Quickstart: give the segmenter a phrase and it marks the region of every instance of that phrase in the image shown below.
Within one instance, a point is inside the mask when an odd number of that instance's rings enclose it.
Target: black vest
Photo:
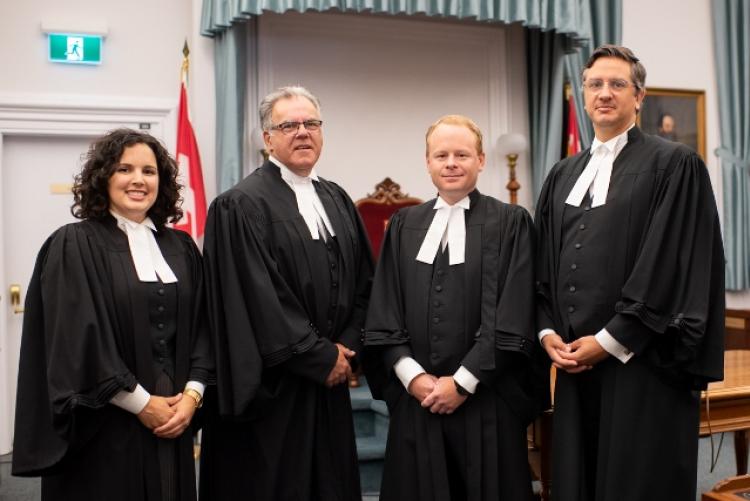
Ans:
[[[330,338],[337,332],[341,330],[339,325],[346,321],[339,314],[339,300],[341,276],[343,264],[337,238],[329,236],[326,231],[326,241],[322,238],[312,242],[309,255],[313,264],[310,268],[315,286],[315,304],[310,306],[316,310],[309,313],[321,337]]]
[[[420,358],[428,364],[423,366],[431,373],[438,376],[451,375],[459,368],[461,362],[473,343],[473,336],[466,332],[466,310],[465,305],[466,285],[464,264],[449,266],[449,246],[445,252],[439,251],[434,261],[428,297],[428,312],[425,331],[426,343],[418,343],[429,347],[429,354]],[[479,307],[475,313],[478,317]],[[422,333],[412,333],[418,336]]]
[[[148,304],[149,326],[154,366],[154,373],[157,380],[161,372],[166,373],[173,382],[174,378],[176,349],[177,305],[177,283],[166,284],[159,282],[144,282],[144,287],[148,295]],[[182,314],[192,314],[189,312],[182,312]]]
[[[561,317],[564,323],[563,339],[570,335],[574,338],[595,334],[604,326],[614,313],[613,305],[607,304],[605,288],[607,277],[612,275],[608,269],[610,261],[606,252],[607,224],[613,224],[603,218],[603,206],[599,208],[591,208],[591,197],[587,195],[579,207],[565,204],[562,229],[562,243],[557,294]]]

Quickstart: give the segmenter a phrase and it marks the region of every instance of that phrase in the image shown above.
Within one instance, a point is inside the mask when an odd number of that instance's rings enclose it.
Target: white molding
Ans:
[[[272,35],[271,29],[278,23],[287,28],[292,28],[293,33],[307,35],[324,34],[328,36],[332,33],[344,35],[348,38],[357,37],[364,40],[370,39],[373,33],[384,35],[394,39],[409,41],[421,41],[427,39],[434,39],[437,32],[443,41],[454,39],[464,42],[471,41],[482,43],[490,37],[506,30],[508,26],[501,24],[487,24],[460,22],[450,18],[431,19],[405,15],[401,16],[382,16],[363,13],[324,13],[308,12],[302,13],[288,12],[283,14],[265,13],[260,19],[260,26],[267,29],[260,32],[261,37]]]
[[[73,18],[63,19],[56,17],[53,19],[46,19],[42,20],[40,28],[44,34],[56,33],[61,34],[78,34],[99,35],[103,37],[107,36],[109,31],[106,21],[99,19],[94,19],[82,20],[79,18]]]
[[[5,276],[5,244],[0,247],[0,372],[0,400],[2,404],[0,412],[0,455],[6,454],[12,451],[12,442],[13,430],[6,424],[14,421],[10,411],[14,406],[5,404],[5,398],[10,396],[10,376],[8,366],[10,361],[7,348],[8,340],[6,329],[8,324],[9,304],[9,293]],[[3,144],[3,135],[0,130],[0,202],[2,201],[3,185],[2,172]],[[0,203],[0,222],[3,222],[3,207]]]
[[[151,124],[150,133],[163,140],[169,145],[176,128],[176,101],[162,99],[138,99],[116,96],[90,96],[63,94],[0,94],[0,134],[37,136],[42,135],[96,136],[114,128],[123,126],[137,128],[143,123]]]

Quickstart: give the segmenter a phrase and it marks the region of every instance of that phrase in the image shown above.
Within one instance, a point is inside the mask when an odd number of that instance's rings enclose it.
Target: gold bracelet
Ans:
[[[203,399],[200,393],[196,390],[192,388],[188,388],[183,391],[183,394],[191,398],[195,401],[195,407],[196,409],[201,407],[203,403]]]

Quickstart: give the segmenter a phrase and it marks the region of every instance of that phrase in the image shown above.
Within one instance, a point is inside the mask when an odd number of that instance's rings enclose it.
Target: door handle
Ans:
[[[21,302],[21,288],[19,284],[11,284],[9,292],[11,305],[15,314],[19,314],[24,313],[24,308],[20,306]]]

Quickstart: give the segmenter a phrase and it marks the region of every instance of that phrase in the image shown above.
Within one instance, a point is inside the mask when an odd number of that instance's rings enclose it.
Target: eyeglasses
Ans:
[[[594,92],[599,92],[607,85],[612,92],[621,92],[628,88],[635,85],[623,79],[619,79],[609,80],[608,82],[601,79],[591,79],[583,83],[582,88]]]
[[[323,123],[321,120],[311,119],[302,122],[294,121],[284,122],[270,127],[271,130],[279,130],[285,135],[296,134],[301,124],[309,132],[315,132],[319,130]]]

